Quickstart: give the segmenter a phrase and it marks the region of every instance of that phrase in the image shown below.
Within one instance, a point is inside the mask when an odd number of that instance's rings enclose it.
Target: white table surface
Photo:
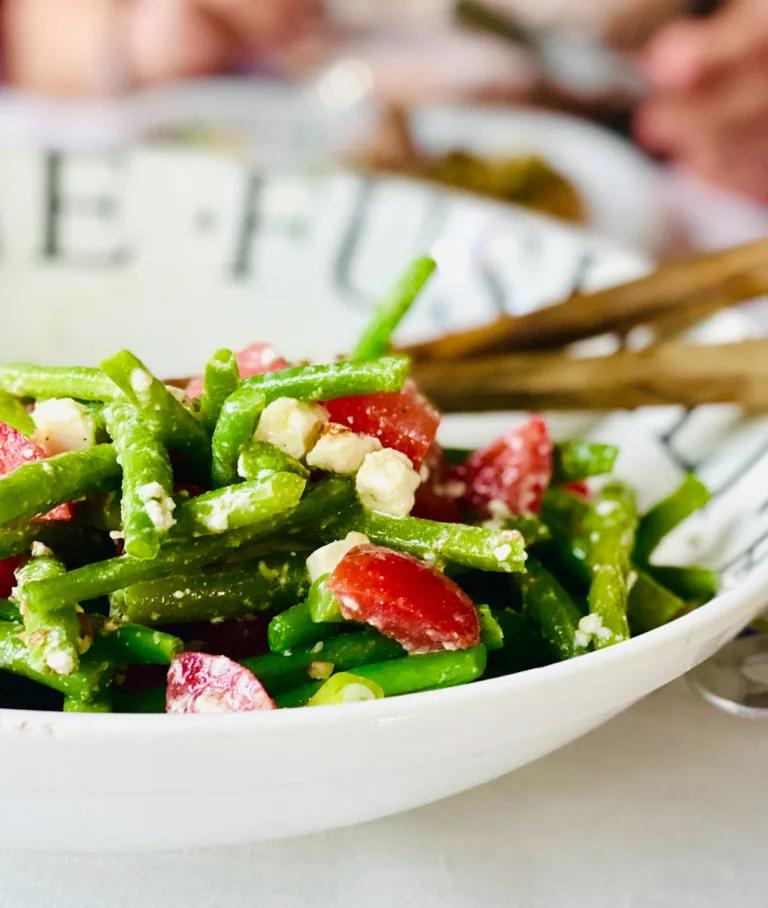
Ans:
[[[768,785],[768,722],[729,717],[703,702],[680,679],[584,738],[528,767],[476,790],[397,817],[331,833],[287,841],[210,851],[142,855],[0,854],[0,908],[121,908],[125,906],[148,908],[350,906],[369,908],[428,908],[448,906],[594,908],[702,908],[730,906],[763,908],[768,902]]]

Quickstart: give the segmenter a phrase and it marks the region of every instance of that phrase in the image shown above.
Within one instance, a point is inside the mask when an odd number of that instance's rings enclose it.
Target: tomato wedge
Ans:
[[[241,378],[281,370],[289,367],[290,363],[276,353],[272,346],[266,343],[257,342],[249,345],[235,354],[237,361]],[[201,395],[203,387],[203,379],[200,375],[191,379],[188,384],[186,390],[189,397],[194,398]]]
[[[414,382],[407,382],[402,391],[338,398],[323,403],[330,415],[331,422],[340,423],[359,433],[378,437],[384,447],[394,448],[406,454],[418,470],[435,438],[440,420],[439,412],[418,392]]]
[[[486,448],[475,452],[455,472],[456,478],[466,483],[465,500],[478,510],[497,516],[503,505],[513,515],[538,512],[542,496],[550,482],[552,473],[553,447],[546,421],[539,415],[534,415],[525,422],[509,431]]]
[[[471,601],[454,582],[432,567],[412,556],[374,545],[360,545],[351,550],[338,564],[328,580],[328,587],[338,599],[344,618],[369,623],[383,634],[396,640],[410,653],[422,653],[470,648],[478,644],[480,639],[478,617]]]
[[[7,424],[0,422],[0,476],[11,472],[23,464],[38,461],[47,457],[44,449]],[[57,506],[44,515],[39,515],[38,519],[57,520],[69,520],[73,515],[73,508],[71,504],[65,503]]]
[[[413,516],[445,522],[459,522],[461,518],[459,501],[465,488],[464,483],[454,479],[452,468],[445,458],[441,446],[435,441],[428,451],[424,459],[423,464],[427,471],[426,477],[415,492],[415,505],[412,511]]]
[[[275,709],[275,705],[257,678],[247,669],[225,656],[194,652],[187,652],[175,657],[168,671],[166,695],[166,713],[205,713],[250,711]]]

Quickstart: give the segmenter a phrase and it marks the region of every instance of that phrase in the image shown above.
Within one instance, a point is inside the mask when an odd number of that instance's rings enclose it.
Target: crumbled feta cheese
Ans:
[[[53,553],[50,548],[40,541],[32,541],[31,550],[31,555],[34,557],[51,556]]]
[[[574,643],[576,647],[582,648],[586,648],[589,644],[591,639],[590,635],[580,630],[576,630],[574,637]]]
[[[579,629],[588,634],[596,634],[602,626],[602,617],[598,614],[594,613],[590,613],[579,620]]]
[[[511,545],[507,544],[503,544],[495,547],[493,551],[494,556],[497,561],[503,561],[507,559],[510,555],[512,551]]]
[[[165,387],[180,403],[185,404],[189,402],[189,398],[186,390],[177,386],[166,384]]]
[[[338,564],[348,552],[359,545],[368,544],[370,541],[366,535],[352,530],[343,539],[332,542],[316,550],[309,555],[306,561],[308,573],[312,582],[325,575],[332,573]]]
[[[307,456],[306,461],[309,466],[341,474],[355,474],[360,467],[367,454],[382,448],[381,442],[373,436],[357,434],[346,427],[336,423],[327,423],[322,429],[317,442]]]
[[[579,620],[578,628],[574,639],[577,646],[586,647],[591,641],[595,639],[603,641],[612,637],[614,633],[608,628],[603,626],[603,617],[596,613],[590,612]]]
[[[415,492],[421,482],[408,457],[401,452],[390,448],[385,448],[367,455],[356,476],[356,488],[361,502],[364,506],[395,516],[406,516],[412,510],[415,500]]]
[[[140,368],[136,368],[131,371],[130,378],[130,387],[139,395],[143,395],[149,390],[152,384],[152,377],[148,372]]]
[[[124,540],[124,533],[121,531],[114,530],[109,532],[109,537],[115,542],[119,541]]]
[[[422,463],[418,471],[420,479],[422,483],[426,482],[429,478],[430,474],[430,470],[426,463]]]
[[[137,489],[137,493],[140,499],[144,504],[147,515],[157,530],[164,533],[171,528],[176,522],[173,516],[173,512],[175,508],[175,502],[165,491],[159,482],[155,481],[144,484]]]
[[[503,520],[512,517],[511,512],[507,504],[500,499],[491,499],[487,504],[487,509],[492,518]]]
[[[62,649],[56,649],[46,655],[45,662],[48,667],[57,674],[62,675],[70,675],[74,669],[74,659],[73,655],[70,651]]]
[[[285,453],[296,458],[302,458],[314,445],[328,416],[327,411],[319,405],[295,400],[291,398],[278,398],[266,407],[262,413],[254,436],[256,440],[266,441],[273,444]]]
[[[95,430],[93,419],[87,409],[81,404],[70,398],[52,398],[37,402],[30,414],[35,424],[34,441],[42,447],[48,456],[72,450],[83,450],[89,448],[94,444]]]

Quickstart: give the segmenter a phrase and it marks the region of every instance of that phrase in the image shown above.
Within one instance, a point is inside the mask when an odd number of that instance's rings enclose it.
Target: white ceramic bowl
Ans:
[[[561,664],[459,688],[352,706],[258,714],[195,716],[77,715],[1,710],[0,847],[102,849],[175,848],[244,842],[323,830],[401,811],[480,784],[547,753],[584,733],[710,655],[762,609],[768,578],[765,555],[768,519],[760,493],[766,487],[768,424],[716,407],[687,416],[671,409],[554,422],[561,435],[574,428],[624,445],[619,469],[641,484],[645,503],[672,488],[684,467],[694,463],[718,493],[710,509],[670,538],[667,555],[726,565],[727,593],[683,619],[616,647]],[[501,207],[398,181],[368,182],[341,174],[262,182],[236,165],[195,155],[140,151],[120,159],[71,160],[20,155],[0,159],[0,221],[4,226],[0,289],[5,308],[1,356],[63,362],[92,361],[122,345],[132,346],[158,370],[187,374],[215,347],[269,337],[288,353],[327,356],[347,345],[363,321],[371,298],[410,256],[429,247],[439,258],[442,272],[406,328],[411,335],[485,318],[499,309],[525,309],[562,294],[578,274],[594,285],[639,273],[648,263],[610,243]],[[498,427],[498,416],[448,421],[447,440],[480,442]]]

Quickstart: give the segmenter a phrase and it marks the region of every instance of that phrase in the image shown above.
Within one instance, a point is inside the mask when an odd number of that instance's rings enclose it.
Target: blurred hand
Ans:
[[[45,93],[88,96],[109,94],[126,85],[143,85],[172,79],[225,71],[246,55],[273,56],[291,48],[316,26],[320,15],[320,0],[69,0],[65,3],[48,0],[7,0],[1,5],[7,69],[11,82],[24,88]]]
[[[708,19],[678,21],[661,30],[644,50],[642,64],[652,87],[651,97],[638,110],[635,125],[637,137],[650,149],[667,155],[708,179],[726,187],[768,201],[768,2],[764,0],[730,0],[719,13]]]

